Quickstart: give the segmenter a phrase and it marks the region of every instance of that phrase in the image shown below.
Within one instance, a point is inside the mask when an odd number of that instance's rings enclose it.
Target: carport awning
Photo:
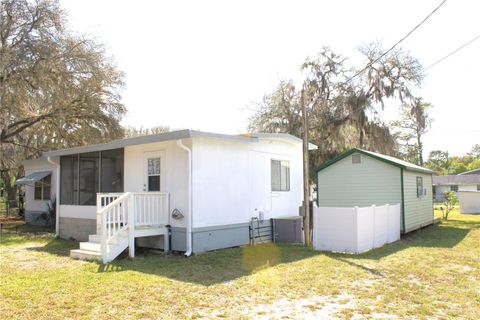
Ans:
[[[36,182],[41,180],[49,175],[53,172],[49,171],[39,171],[30,174],[17,180],[16,179],[15,185],[23,185],[32,184]]]

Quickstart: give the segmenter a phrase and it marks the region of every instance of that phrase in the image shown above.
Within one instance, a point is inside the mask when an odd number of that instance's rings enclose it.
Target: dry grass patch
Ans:
[[[251,318],[371,319],[402,318],[453,318],[480,319],[480,216],[455,214],[450,221],[407,235],[399,242],[359,255],[321,253],[299,246],[270,244],[216,251],[189,258],[148,255],[131,260],[120,259],[106,266],[96,263],[76,261],[68,258],[69,249],[77,247],[77,243],[53,239],[52,235],[12,235],[2,238],[0,245],[0,312],[5,319],[101,319],[118,318],[127,319],[188,318],[192,319]]]

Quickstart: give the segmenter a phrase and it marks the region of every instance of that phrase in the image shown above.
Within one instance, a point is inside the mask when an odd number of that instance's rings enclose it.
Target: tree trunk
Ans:
[[[14,185],[14,181],[12,181],[12,171],[4,171],[2,176],[5,183],[5,189],[7,197],[8,207],[9,208],[16,208],[18,207],[17,194],[18,189],[16,185]]]
[[[417,129],[417,136],[418,154],[418,161],[420,166],[423,166],[424,165],[423,154],[423,145],[421,141],[421,134],[420,134]]]

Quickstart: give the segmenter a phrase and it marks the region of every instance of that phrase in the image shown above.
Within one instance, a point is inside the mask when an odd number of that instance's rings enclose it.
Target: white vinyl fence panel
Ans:
[[[476,214],[480,213],[480,191],[459,191],[458,194],[459,204],[460,208],[460,212],[463,214]]]
[[[342,252],[357,253],[365,251],[382,246],[385,244],[394,242],[400,240],[400,204],[392,205],[387,205],[382,206],[360,207],[349,208],[331,207],[314,207],[313,236],[313,245],[315,250]]]

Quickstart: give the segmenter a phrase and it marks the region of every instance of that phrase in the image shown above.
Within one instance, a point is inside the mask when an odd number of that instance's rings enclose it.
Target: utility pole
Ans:
[[[301,93],[300,101],[302,109],[303,135],[303,187],[304,199],[303,203],[305,216],[304,219],[304,237],[306,246],[310,246],[311,242],[310,239],[310,218],[309,183],[309,166],[308,143],[308,131],[307,110],[304,97],[304,88],[302,88]]]

